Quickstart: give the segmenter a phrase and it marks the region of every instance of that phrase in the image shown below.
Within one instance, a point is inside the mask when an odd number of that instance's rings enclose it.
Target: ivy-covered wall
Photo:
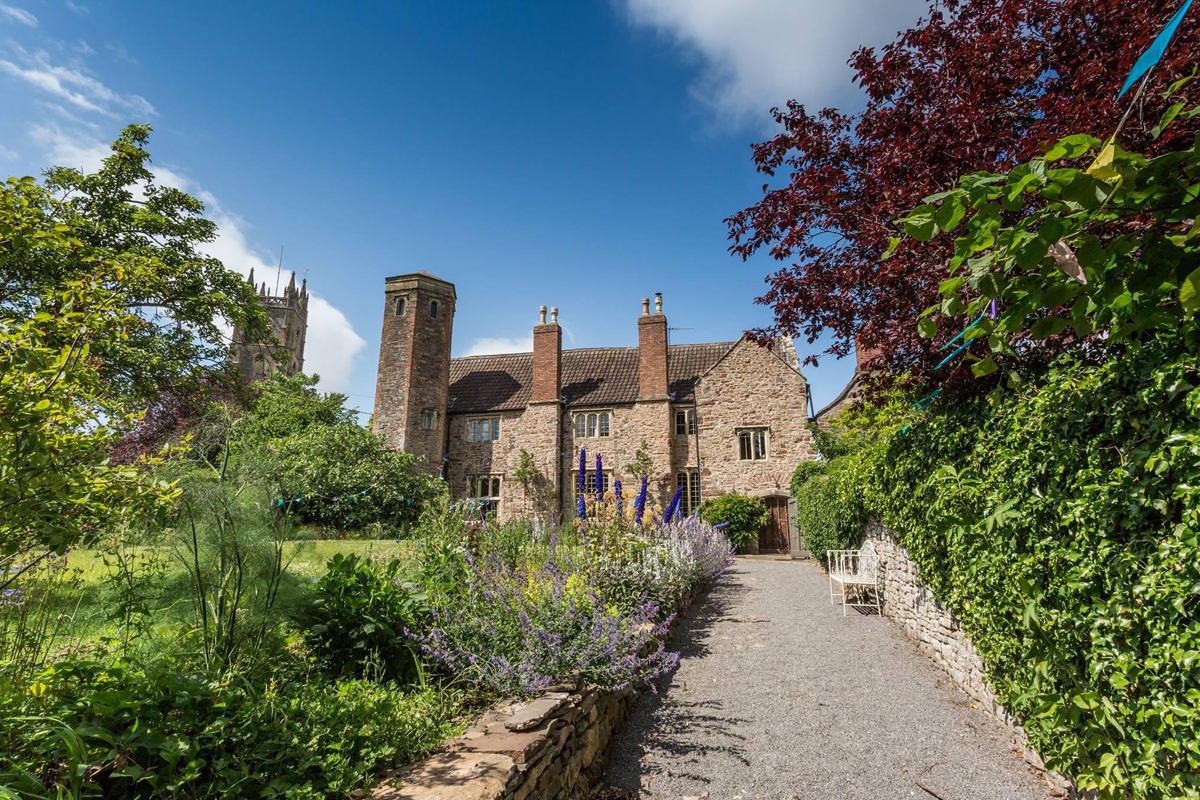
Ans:
[[[1039,386],[991,399],[946,390],[928,410],[916,412],[906,403],[883,404],[862,419],[849,414],[842,439],[858,439],[851,451],[831,460],[822,475],[799,486],[798,506],[822,501],[830,530],[859,529],[870,512],[896,532],[933,593],[954,613],[987,665],[988,679],[1001,702],[1019,718],[1047,765],[1110,797],[1196,797],[1200,791],[1200,357],[1196,331],[1190,328],[1129,349],[1098,367],[1067,359],[1052,369]],[[854,502],[825,502],[829,495]]]

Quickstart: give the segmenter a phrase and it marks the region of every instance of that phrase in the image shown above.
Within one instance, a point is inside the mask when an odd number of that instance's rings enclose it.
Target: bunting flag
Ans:
[[[284,506],[286,504],[301,504],[313,500],[314,498],[334,502],[338,502],[344,500],[350,500],[360,496],[366,495],[371,489],[365,489],[358,492],[347,495],[333,497],[316,494],[311,494],[306,496],[289,499],[276,499],[273,505],[277,508]],[[409,505],[413,504],[411,498],[405,498],[405,502]]]
[[[1142,77],[1155,67],[1164,54],[1173,36],[1192,4],[1194,0],[1186,0],[1172,17],[1151,45],[1141,56],[1134,65],[1117,97],[1118,100]]]

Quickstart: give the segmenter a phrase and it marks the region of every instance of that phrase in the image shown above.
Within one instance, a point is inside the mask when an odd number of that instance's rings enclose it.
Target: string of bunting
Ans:
[[[300,497],[285,499],[276,499],[273,505],[277,508],[287,505],[301,504],[316,499],[334,502],[349,501],[368,494],[375,487],[368,487],[367,489],[341,496],[329,496],[318,494],[311,494]],[[404,498],[405,503],[411,506],[413,502],[412,498]]]

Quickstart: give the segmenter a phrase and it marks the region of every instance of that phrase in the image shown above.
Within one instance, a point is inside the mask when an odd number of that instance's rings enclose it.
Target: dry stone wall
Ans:
[[[371,795],[379,800],[584,800],[591,798],[606,771],[608,742],[628,717],[634,697],[632,690],[603,691],[578,680],[545,689],[535,699],[505,701],[492,708],[462,735],[444,744],[437,753],[388,777]],[[697,595],[678,597],[674,627]]]
[[[873,541],[878,557],[878,571],[884,615],[891,618],[931,661],[948,675],[978,706],[1013,730],[1022,748],[1025,759],[1039,770],[1046,771],[1036,751],[1029,747],[1026,735],[1019,723],[999,702],[986,681],[985,663],[949,609],[945,608],[920,579],[917,566],[910,558],[894,532],[873,518],[866,523],[865,538]],[[1061,792],[1072,797],[1082,797],[1067,776],[1046,772],[1047,776]]]

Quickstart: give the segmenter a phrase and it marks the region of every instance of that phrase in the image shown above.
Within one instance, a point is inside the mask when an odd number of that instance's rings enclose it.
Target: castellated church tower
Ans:
[[[243,331],[235,326],[231,345],[233,365],[247,382],[263,379],[277,371],[288,376],[298,373],[303,367],[309,297],[305,279],[297,290],[294,272],[282,296],[269,295],[265,280],[259,288],[259,299],[270,320],[272,333],[278,343],[248,341]],[[251,286],[256,285],[253,269],[247,279]]]
[[[387,278],[385,284],[385,305],[372,430],[382,435],[391,447],[411,453],[423,459],[421,469],[434,476],[441,470],[446,443],[451,347],[456,294],[453,284],[423,271]]]

